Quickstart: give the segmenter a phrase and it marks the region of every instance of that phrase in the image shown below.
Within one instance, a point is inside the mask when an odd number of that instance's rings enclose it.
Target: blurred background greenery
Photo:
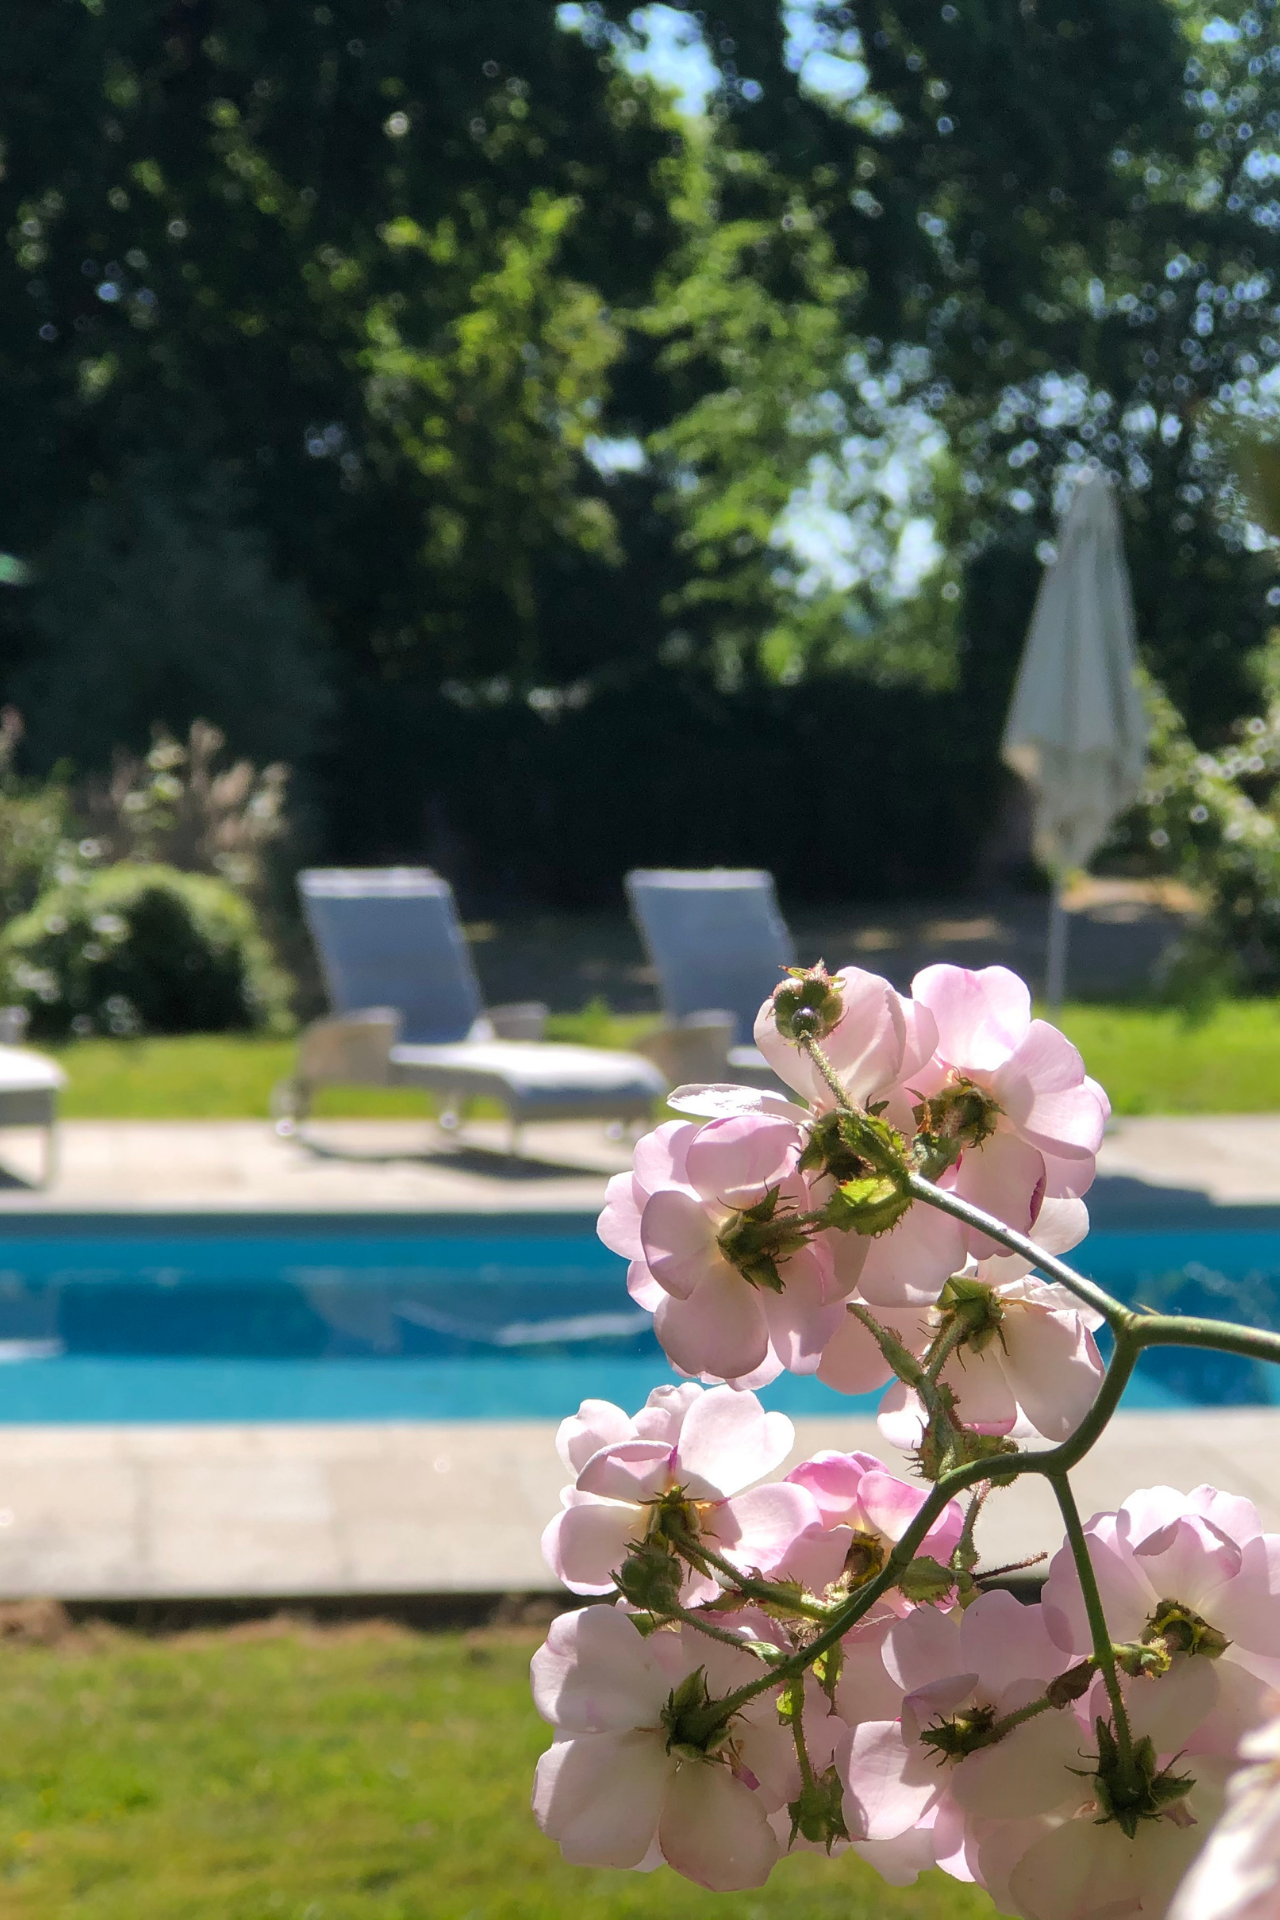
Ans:
[[[181,740],[203,718],[254,764],[288,763],[296,856],[354,862],[428,858],[469,894],[573,907],[612,901],[627,865],[748,861],[771,866],[789,898],[869,897],[970,884],[999,867],[1009,788],[994,751],[1053,516],[1055,477],[1087,457],[1120,477],[1144,658],[1199,751],[1218,748],[1257,707],[1273,570],[1250,537],[1227,430],[1270,406],[1279,30],[1273,8],[1148,0],[1063,0],[1055,8],[722,1],[714,10],[407,0],[264,10],[253,0],[86,0],[29,11],[0,47],[3,228],[12,266],[0,292],[0,362],[7,398],[0,537],[13,556],[0,597],[0,686],[25,720],[18,772],[77,784],[109,779],[114,752],[147,753],[156,721]],[[820,861],[792,812],[797,793],[839,795],[855,774],[857,830],[827,836]],[[1129,864],[1161,864],[1146,834],[1124,846]]]

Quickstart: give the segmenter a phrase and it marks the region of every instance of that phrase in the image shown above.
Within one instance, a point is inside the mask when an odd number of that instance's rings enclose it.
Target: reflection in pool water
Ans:
[[[586,1220],[562,1217],[504,1221],[307,1223],[246,1231],[222,1224],[171,1230],[10,1231],[0,1260],[0,1421],[88,1421],[556,1418],[590,1395],[635,1405],[669,1373],[645,1315],[624,1291],[625,1264],[599,1244]],[[1280,1231],[1098,1231],[1077,1254],[1079,1266],[1121,1297],[1166,1311],[1206,1313],[1280,1327]],[[1232,1356],[1168,1349],[1145,1356],[1126,1406],[1241,1405],[1280,1397],[1265,1368]],[[870,1412],[879,1396],[850,1400],[811,1380],[786,1375],[761,1397],[791,1413]]]

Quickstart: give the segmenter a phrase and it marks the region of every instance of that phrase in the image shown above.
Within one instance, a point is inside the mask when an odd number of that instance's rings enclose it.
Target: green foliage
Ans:
[[[61,771],[43,782],[19,777],[14,770],[14,755],[23,733],[23,724],[15,708],[0,709],[0,924],[31,907],[40,893],[82,865],[72,810],[72,797]]]
[[[932,1872],[911,1890],[890,1889],[855,1855],[802,1854],[781,1864],[765,1889],[715,1897],[664,1869],[649,1876],[566,1867],[533,1822],[528,1803],[533,1767],[549,1736],[528,1699],[528,1662],[537,1638],[530,1632],[417,1636],[378,1624],[327,1633],[269,1626],[148,1643],[104,1631],[94,1645],[6,1649],[0,1704],[0,1866],[6,1920],[314,1920],[646,1920],[863,1920],[981,1920],[992,1912],[987,1896]]]
[[[251,907],[222,880],[169,868],[123,863],[79,876],[43,895],[33,908],[6,926],[0,944],[8,997],[29,1009],[35,1035],[213,1032],[287,1025],[287,983],[274,966]]]
[[[114,748],[145,747],[155,722],[184,731],[201,718],[230,731],[240,748],[257,759],[297,759],[312,750],[329,698],[313,623],[300,592],[273,578],[261,535],[235,526],[236,500],[225,485],[208,485],[185,494],[155,462],[127,471],[115,493],[72,512],[44,551],[29,616],[38,650],[9,681],[9,693],[23,714],[29,753],[43,767],[68,757],[79,769],[107,767]]]
[[[1198,751],[1173,703],[1154,685],[1145,690],[1151,729],[1147,783],[1138,805],[1120,822],[1108,848],[1112,856],[1127,854],[1182,879],[1196,889],[1205,903],[1202,918],[1181,942],[1166,983],[1171,995],[1197,1008],[1237,986],[1273,988],[1280,979],[1280,633],[1273,634],[1264,662],[1265,712],[1238,723],[1235,740],[1213,752]]]
[[[154,0],[46,9],[0,47],[6,154],[0,208],[17,275],[0,305],[0,364],[15,400],[0,506],[7,541],[42,549],[75,502],[116,494],[137,458],[163,455],[192,488],[216,472],[239,486],[281,578],[299,582],[351,669],[396,674],[426,658],[432,675],[515,672],[527,684],[544,678],[563,622],[540,604],[534,577],[549,554],[594,557],[607,574],[613,527],[601,484],[581,452],[607,401],[605,373],[622,348],[608,308],[642,299],[669,235],[658,178],[672,135],[650,96],[556,26],[554,4],[481,0],[465,8],[414,0],[376,11],[355,0],[299,11],[228,0],[215,20],[185,8],[158,32]],[[200,708],[257,758],[291,757],[285,743],[265,747],[206,697]],[[193,715],[153,705],[147,715],[182,727]]]

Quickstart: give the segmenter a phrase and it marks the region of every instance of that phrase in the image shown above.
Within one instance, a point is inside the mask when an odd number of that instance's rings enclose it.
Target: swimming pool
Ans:
[[[0,1422],[81,1422],[557,1418],[590,1395],[633,1406],[670,1374],[645,1315],[625,1294],[623,1262],[600,1244],[583,1215],[545,1217],[309,1220],[158,1220],[8,1221],[0,1248]],[[1280,1229],[1210,1229],[1096,1231],[1076,1256],[1081,1269],[1124,1298],[1167,1310],[1212,1313],[1280,1326]],[[1280,1381],[1259,1365],[1236,1358],[1169,1349],[1145,1356],[1125,1405],[1167,1408],[1280,1401]],[[768,1405],[796,1414],[871,1412],[880,1396],[847,1399],[814,1380],[785,1376],[761,1395]]]

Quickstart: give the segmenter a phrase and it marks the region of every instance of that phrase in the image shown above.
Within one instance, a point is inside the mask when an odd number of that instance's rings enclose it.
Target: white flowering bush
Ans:
[[[1178,1343],[1280,1361],[1280,1336],[1230,1324],[1129,1310],[1061,1259],[1088,1231],[1086,1202],[1109,1105],[1066,1037],[1032,1015],[1027,987],[1006,969],[927,968],[907,1000],[877,975],[795,969],[760,1011],[755,1039],[794,1098],[732,1086],[682,1087],[669,1102],[679,1115],[639,1141],[632,1171],[613,1180],[599,1225],[683,1384],[656,1388],[638,1413],[587,1400],[558,1432],[567,1483],[543,1545],[557,1578],[593,1603],[558,1617],[532,1664],[535,1702],[555,1735],[537,1770],[533,1811],[569,1862],[646,1871],[663,1864],[716,1891],[759,1886],[789,1849],[856,1850],[895,1886],[934,1866],[988,1889],[999,1911],[1029,1920],[1120,1920],[1120,1916],[1271,1920],[1280,1915],[1280,1732],[1268,1723],[1280,1677],[1280,1546],[1247,1500],[1212,1489],[1149,1488],[1083,1523],[1068,1476],[1103,1431],[1144,1348]],[[822,1452],[775,1479],[795,1432],[754,1393],[787,1369],[853,1394],[885,1387],[880,1428],[915,1459],[914,1485],[869,1454]],[[1037,1604],[1023,1605],[981,1563],[974,1527],[983,1503],[1031,1472],[1054,1491],[1066,1534]],[[1105,1367],[1093,1334],[1105,1323],[1113,1339]]]

